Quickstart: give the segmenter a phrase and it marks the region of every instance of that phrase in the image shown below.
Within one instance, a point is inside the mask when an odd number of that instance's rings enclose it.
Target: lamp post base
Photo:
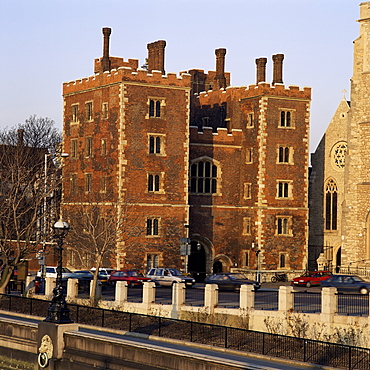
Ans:
[[[73,323],[69,316],[70,311],[66,303],[64,296],[64,290],[62,286],[57,286],[59,287],[54,288],[53,292],[54,296],[53,297],[50,305],[48,309],[48,314],[44,321],[49,322],[60,324]]]

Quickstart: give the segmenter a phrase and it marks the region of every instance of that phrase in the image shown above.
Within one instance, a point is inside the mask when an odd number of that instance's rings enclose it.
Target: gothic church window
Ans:
[[[334,180],[330,179],[326,184],[325,193],[325,229],[330,231],[331,230],[337,230],[337,205],[338,191],[337,186]]]
[[[332,152],[332,164],[335,166],[333,167],[341,170],[344,168],[345,164],[345,159],[347,151],[347,143],[345,142],[339,142],[333,147]]]

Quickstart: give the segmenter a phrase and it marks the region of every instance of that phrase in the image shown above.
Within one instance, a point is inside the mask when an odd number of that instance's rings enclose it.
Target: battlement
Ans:
[[[137,59],[129,59],[125,63],[124,58],[116,57],[109,57],[110,64],[110,68],[113,69],[117,69],[121,67],[126,67],[130,68],[134,70],[138,69],[138,63],[139,63]],[[99,73],[102,69],[102,67],[103,57],[99,58],[94,59],[94,73]]]
[[[286,87],[282,84],[274,84],[274,85],[264,82],[247,86],[235,87],[230,86],[225,89],[215,90],[211,90],[199,93],[200,105],[211,105],[230,100],[241,100],[264,95],[269,96],[283,97],[299,99],[304,99],[311,100],[311,87],[306,87],[300,88],[299,86],[293,85]]]
[[[116,69],[112,69],[109,71],[101,72],[89,77],[79,79],[63,83],[63,95],[70,94],[83,91],[84,90],[100,88],[100,87],[122,82],[132,82],[146,84],[171,86],[182,87],[190,87],[191,82],[191,78],[190,74],[184,73],[178,76],[176,73],[168,73],[163,75],[161,71],[153,71],[150,73],[145,69],[132,68],[130,67],[124,66]]]
[[[190,126],[189,131],[190,129],[190,141],[193,143],[214,144],[231,145],[241,145],[242,141],[243,133],[242,135],[242,130],[238,129],[232,129],[230,133],[229,133],[227,128],[217,128],[217,132],[213,132],[213,127],[203,127],[203,131],[199,132],[197,126]]]

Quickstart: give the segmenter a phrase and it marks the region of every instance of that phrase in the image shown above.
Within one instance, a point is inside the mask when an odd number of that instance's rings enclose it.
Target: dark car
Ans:
[[[254,286],[255,291],[260,288],[260,283],[256,281],[245,278],[244,274],[238,273],[228,273],[217,273],[209,276],[204,280],[205,284],[217,284],[219,290],[240,290],[241,286],[246,284]]]
[[[308,271],[301,276],[293,279],[292,280],[291,284],[297,286],[305,286],[309,288],[309,287],[314,286],[318,286],[322,283],[321,282],[329,278],[333,274],[329,271],[318,271],[312,272]]]
[[[111,285],[116,285],[114,284],[118,281],[127,281],[129,287],[142,286],[144,282],[152,280],[149,278],[144,277],[141,273],[140,273],[134,270],[119,270],[117,271],[116,271],[110,275],[108,280]]]
[[[78,271],[74,271],[70,277],[69,275],[69,278],[78,279],[78,282],[79,290],[85,291],[89,291],[90,287],[90,283],[93,278],[93,274],[90,271],[86,270],[82,270]]]
[[[329,278],[321,283],[321,287],[333,287],[337,288],[338,292],[345,293],[353,293],[368,294],[370,290],[370,282],[365,281],[361,277],[352,275],[334,275]]]

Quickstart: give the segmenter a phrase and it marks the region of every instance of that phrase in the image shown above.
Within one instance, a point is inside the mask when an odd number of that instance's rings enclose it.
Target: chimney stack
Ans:
[[[147,43],[148,55],[148,71],[150,72],[154,70],[157,70],[162,72],[162,74],[165,74],[164,64],[165,62],[165,53],[166,41],[164,40],[158,40],[158,41],[148,44]]]
[[[226,49],[222,48],[220,48],[215,50],[216,60],[216,75],[214,83],[214,90],[218,90],[222,88],[226,88],[226,80],[224,72],[225,68],[225,61]]]
[[[277,54],[272,56],[273,62],[273,80],[272,84],[279,83],[283,84],[283,64],[284,54]]]
[[[103,72],[105,71],[109,71],[110,69],[109,49],[109,43],[111,31],[111,28],[103,28],[102,31],[104,36],[103,55],[101,63],[101,68]]]
[[[256,75],[256,84],[260,83],[261,82],[266,82],[266,70],[267,58],[260,58],[256,59],[257,72]]]

